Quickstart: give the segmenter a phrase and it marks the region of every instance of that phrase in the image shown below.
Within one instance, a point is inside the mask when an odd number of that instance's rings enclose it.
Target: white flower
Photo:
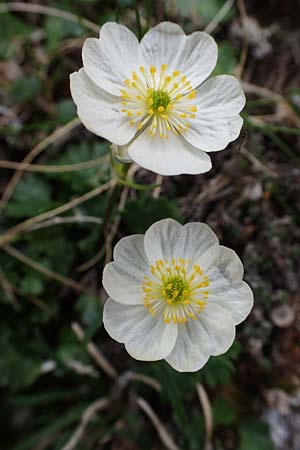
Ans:
[[[192,174],[207,172],[211,167],[211,160],[206,152],[222,150],[239,135],[243,121],[239,114],[245,104],[245,98],[241,85],[235,77],[226,75],[214,77],[204,82],[216,65],[217,57],[217,46],[213,38],[204,32],[195,32],[187,37],[178,25],[168,22],[163,22],[148,31],[139,44],[134,34],[125,27],[114,23],[107,23],[102,27],[99,39],[90,38],[85,41],[82,54],[84,67],[71,75],[71,92],[78,109],[78,114],[86,128],[116,145],[123,147],[119,154],[125,153],[127,162],[129,157],[143,167],[163,175]],[[128,155],[123,146],[128,145]]]
[[[214,232],[204,223],[190,223],[183,226],[170,218],[154,223],[144,235],[133,235],[120,240],[114,250],[114,260],[105,267],[103,275],[103,285],[110,297],[105,304],[103,319],[105,328],[112,338],[124,344],[129,354],[138,360],[151,361],[165,359],[174,368],[179,371],[196,371],[203,367],[210,355],[219,355],[227,351],[232,344],[235,337],[235,326],[245,319],[253,306],[253,294],[248,284],[243,281],[243,265],[234,251],[220,245]]]

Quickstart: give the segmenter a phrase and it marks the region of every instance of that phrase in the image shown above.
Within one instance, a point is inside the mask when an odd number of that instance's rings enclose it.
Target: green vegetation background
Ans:
[[[271,450],[275,448],[270,437],[268,413],[277,409],[268,399],[275,389],[292,394],[299,385],[299,208],[299,91],[296,87],[296,65],[292,56],[292,45],[277,44],[278,34],[268,56],[259,58],[250,33],[246,36],[234,31],[243,17],[240,3],[233,5],[213,31],[219,46],[219,61],[215,73],[237,73],[247,50],[247,57],[242,77],[247,85],[248,104],[244,114],[245,124],[241,138],[226,151],[213,156],[213,170],[206,175],[164,178],[160,192],[152,186],[159,182],[154,175],[141,169],[135,172],[132,186],[119,185],[78,204],[64,213],[14,229],[9,239],[0,245],[0,335],[1,449],[18,450],[62,449],[76,430],[87,407],[104,397],[111,403],[87,421],[84,432],[74,448],[78,450],[106,449],[166,449],[152,422],[139,405],[139,397],[146,400],[179,448],[193,450],[204,448],[207,428],[196,388],[200,382],[209,396],[213,414],[213,450]],[[108,143],[86,131],[76,120],[76,111],[69,92],[69,74],[81,66],[81,47],[85,38],[96,33],[82,19],[88,19],[99,26],[109,20],[122,22],[140,36],[152,25],[164,19],[177,21],[188,33],[211,24],[225,2],[219,0],[154,2],[150,0],[137,3],[133,0],[64,0],[32,3],[32,12],[5,11],[5,4],[0,2],[0,127],[1,208],[0,227],[2,235],[20,223],[65,204],[107,183],[116,172],[111,168]],[[164,362],[145,364],[131,359],[121,346],[111,340],[103,329],[101,315],[105,294],[101,288],[101,271],[114,243],[124,235],[144,232],[151,223],[164,217],[172,217],[182,222],[197,220],[207,222],[218,234],[222,243],[236,250],[245,264],[246,278],[255,292],[256,306],[249,320],[238,328],[238,339],[227,355],[211,358],[204,369],[194,374],[178,374]],[[246,2],[247,11],[261,26],[257,31],[260,42],[270,36],[262,32],[275,23],[293,28],[293,2],[285,2],[284,10],[261,11],[257,2]],[[9,199],[6,194],[15,167],[8,168],[2,161],[21,162],[40,141],[43,148],[33,162],[37,167],[23,172]],[[114,367],[120,378],[104,372],[92,355],[91,341]],[[36,4],[75,14],[69,19],[35,12]],[[81,326],[85,335],[80,340],[74,331],[74,322]],[[56,166],[77,164],[77,171]],[[108,218],[111,202],[116,205]],[[149,377],[140,379],[132,373]],[[293,438],[293,428],[286,428]],[[56,167],[47,171],[44,165]],[[93,161],[86,169],[85,161]],[[284,322],[284,313],[291,319]]]

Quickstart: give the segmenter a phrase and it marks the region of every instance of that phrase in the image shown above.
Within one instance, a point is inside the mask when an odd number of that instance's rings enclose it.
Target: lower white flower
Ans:
[[[170,218],[154,223],[144,235],[133,235],[120,240],[114,250],[114,260],[105,267],[103,275],[103,285],[110,297],[105,304],[103,319],[105,328],[112,338],[125,345],[126,349],[131,356],[139,360],[150,361],[165,359],[174,368],[179,371],[196,371],[203,367],[211,355],[219,355],[227,351],[232,344],[235,337],[235,326],[244,320],[250,312],[253,305],[253,294],[248,284],[243,281],[243,265],[234,251],[220,245],[215,234],[205,223],[190,223],[183,226]]]
[[[235,77],[227,75],[217,76],[205,81],[215,67],[217,60],[217,46],[213,38],[204,32],[195,32],[187,37],[179,26],[173,23],[163,22],[148,31],[139,44],[134,34],[125,27],[114,23],[107,23],[102,26],[99,39],[90,38],[85,41],[82,54],[83,68],[71,75],[71,94],[77,106],[77,112],[84,125],[92,132],[107,139],[117,146],[122,146],[116,153],[122,160],[122,154],[126,154],[126,161],[133,160],[143,167],[163,175],[192,174],[207,172],[211,167],[211,160],[207,152],[222,150],[239,135],[243,121],[239,114],[245,105],[245,97],[241,85]]]

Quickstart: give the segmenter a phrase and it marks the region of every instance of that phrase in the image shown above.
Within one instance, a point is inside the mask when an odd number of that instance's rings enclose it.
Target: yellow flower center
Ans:
[[[167,64],[163,64],[158,71],[155,66],[150,66],[148,73],[142,65],[140,68],[140,75],[133,70],[131,79],[124,80],[125,89],[121,89],[122,106],[124,106],[121,111],[127,115],[130,119],[130,123],[139,130],[148,127],[148,132],[151,137],[158,135],[162,138],[169,139],[169,131],[179,135],[190,128],[190,120],[196,118],[197,108],[191,101],[195,98],[196,94],[185,75],[182,76],[180,71],[176,70],[171,74],[167,74]]]
[[[205,309],[206,301],[209,295],[207,288],[210,283],[209,279],[197,264],[192,265],[190,259],[178,258],[178,260],[174,259],[170,261],[157,260],[155,264],[150,266],[150,275],[145,275],[142,287],[144,294],[144,305],[152,315],[156,316],[160,314],[163,316],[165,323],[184,323],[191,319],[197,319],[197,315]]]

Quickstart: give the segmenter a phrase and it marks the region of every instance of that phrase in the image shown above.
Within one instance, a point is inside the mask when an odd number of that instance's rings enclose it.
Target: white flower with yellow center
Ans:
[[[195,32],[187,37],[178,25],[164,21],[148,31],[139,44],[134,34],[125,27],[114,23],[107,23],[102,27],[99,39],[90,38],[85,41],[83,48],[83,68],[71,75],[71,93],[77,106],[79,118],[89,130],[113,143],[113,147],[120,158],[126,161],[133,160],[143,167],[163,175],[192,174],[207,172],[211,167],[211,160],[206,152],[222,150],[239,135],[243,121],[239,114],[245,103],[245,97],[241,85],[235,77],[226,75],[213,77],[204,83],[216,65],[217,57],[217,46],[213,38],[204,32]]]
[[[220,245],[215,234],[205,223],[190,223],[184,226],[171,219],[166,219],[153,224],[144,235],[135,235],[121,239],[114,249],[114,260],[105,267],[103,275],[103,285],[110,297],[105,304],[103,318],[105,328],[112,338],[124,344],[129,354],[138,360],[151,361],[165,359],[174,368],[179,371],[197,371],[206,363],[210,355],[218,355],[227,351],[232,344],[235,336],[235,326],[245,319],[253,306],[253,295],[251,289],[243,280],[243,265],[234,251]]]

